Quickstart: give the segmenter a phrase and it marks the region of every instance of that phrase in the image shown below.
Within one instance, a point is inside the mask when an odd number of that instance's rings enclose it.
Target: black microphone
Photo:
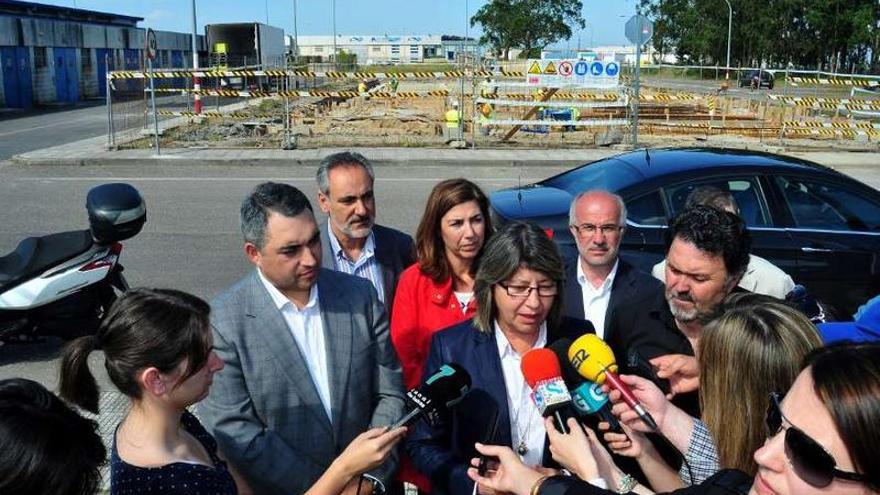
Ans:
[[[446,363],[426,379],[423,384],[407,392],[406,401],[410,411],[391,427],[392,430],[403,426],[410,426],[421,417],[434,428],[440,421],[441,413],[459,403],[470,389],[471,379],[467,371],[457,363]]]
[[[549,347],[556,355],[559,361],[563,379],[570,390],[573,405],[582,418],[595,414],[600,421],[609,423],[611,432],[624,433],[617,418],[613,413],[607,395],[602,392],[599,385],[582,377],[573,366],[568,358],[568,350],[573,342],[567,338],[562,338],[552,343]]]

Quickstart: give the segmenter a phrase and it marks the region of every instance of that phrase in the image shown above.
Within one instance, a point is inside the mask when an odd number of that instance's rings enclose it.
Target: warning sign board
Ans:
[[[611,88],[619,85],[619,77],[620,67],[618,63],[612,60],[604,61],[594,60],[590,62],[574,59],[531,59],[526,63],[529,68],[526,77],[527,84],[532,86],[565,88],[570,87],[597,88]]]
[[[572,63],[568,61],[564,61],[559,63],[558,67],[558,71],[559,75],[565,77],[569,77],[572,75],[573,69]]]

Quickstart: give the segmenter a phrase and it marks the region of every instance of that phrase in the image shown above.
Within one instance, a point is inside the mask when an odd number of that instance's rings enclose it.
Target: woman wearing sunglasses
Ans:
[[[880,436],[880,344],[845,344],[817,349],[806,360],[805,366],[784,398],[774,394],[770,397],[767,413],[767,441],[753,454],[759,470],[753,479],[738,470],[722,470],[701,484],[671,492],[679,495],[718,494],[781,495],[811,495],[815,494],[860,495],[880,494],[880,457],[876,454]],[[579,428],[572,428],[572,434],[560,434],[548,421],[547,430],[552,444],[575,444],[581,446],[582,455],[572,470],[580,478],[563,476],[547,477],[525,466],[508,447],[478,445],[477,449],[481,454],[499,457],[501,468],[491,477],[483,477],[473,468],[467,473],[477,482],[494,489],[520,495],[579,495],[616,493],[599,486],[617,486],[622,477],[591,431],[587,437]],[[636,486],[623,493],[650,493],[644,487]]]

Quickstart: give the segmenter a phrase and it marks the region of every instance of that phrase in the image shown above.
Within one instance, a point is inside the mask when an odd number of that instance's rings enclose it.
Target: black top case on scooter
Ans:
[[[123,183],[111,183],[94,187],[88,193],[86,203],[92,236],[98,244],[108,244],[131,238],[140,232],[146,220],[146,210],[145,203],[141,195],[133,186]]]

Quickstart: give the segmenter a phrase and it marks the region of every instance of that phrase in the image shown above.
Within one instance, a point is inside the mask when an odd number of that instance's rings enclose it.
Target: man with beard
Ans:
[[[619,258],[619,247],[626,228],[626,207],[620,196],[601,190],[591,190],[580,194],[572,201],[569,214],[570,222],[569,228],[576,242],[579,256],[567,263],[565,277],[565,315],[573,318],[589,320],[593,324],[597,335],[607,340],[612,313],[618,308],[625,307],[625,300],[644,297],[647,293],[653,294],[661,285],[656,279],[640,271],[624,260]]]
[[[330,155],[323,159],[317,171],[318,199],[321,210],[329,216],[326,228],[321,230],[321,241],[323,256],[322,266],[328,269],[340,271],[368,279],[376,289],[390,317],[397,283],[402,271],[415,262],[413,241],[410,236],[397,230],[375,224],[376,206],[374,194],[374,175],[372,166],[367,158],[356,152],[342,152]]]
[[[610,344],[624,373],[638,374],[654,381],[663,388],[676,395],[674,402],[689,413],[698,415],[699,410],[696,391],[698,384],[695,355],[703,325],[714,316],[721,302],[736,287],[749,262],[750,236],[743,221],[737,215],[708,206],[699,205],[685,210],[669,226],[665,276],[666,286],[643,298],[633,300],[612,315]],[[663,383],[668,378],[668,386]]]

